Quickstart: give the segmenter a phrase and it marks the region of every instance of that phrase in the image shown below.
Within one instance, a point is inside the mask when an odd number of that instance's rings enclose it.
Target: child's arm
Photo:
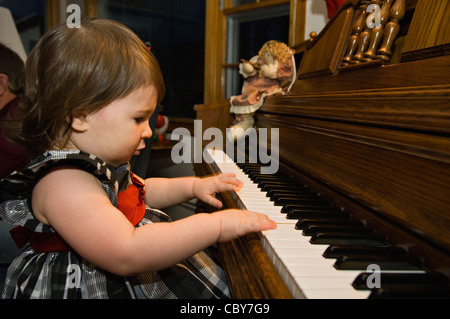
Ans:
[[[222,208],[222,203],[214,196],[217,193],[234,190],[239,190],[242,186],[242,182],[235,178],[235,174],[220,174],[220,175],[203,178],[193,177],[171,178],[150,178],[145,180],[146,190],[146,203],[150,206],[156,208],[163,208],[182,203],[193,198],[198,198],[206,203],[218,208]]]
[[[235,210],[222,211],[212,214],[199,214],[171,223],[159,223],[149,224],[135,229],[122,213],[111,204],[105,192],[95,177],[86,172],[70,168],[60,168],[49,173],[40,180],[34,189],[32,199],[33,211],[37,219],[52,226],[68,243],[73,249],[83,257],[102,268],[118,275],[128,275],[163,269],[185,259],[219,241],[226,241],[248,233],[277,227],[275,223],[263,215],[247,211]]]

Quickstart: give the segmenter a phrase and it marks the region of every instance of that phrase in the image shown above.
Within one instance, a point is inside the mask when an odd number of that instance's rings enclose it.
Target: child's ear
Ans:
[[[8,91],[8,77],[4,74],[0,73],[0,95],[2,95],[6,92]]]
[[[80,132],[86,131],[87,129],[87,125],[86,114],[82,113],[77,113],[79,114],[74,114],[71,121],[71,126],[73,130]]]

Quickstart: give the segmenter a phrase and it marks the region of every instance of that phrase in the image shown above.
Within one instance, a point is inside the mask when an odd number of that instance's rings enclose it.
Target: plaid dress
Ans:
[[[217,265],[207,251],[200,252],[192,257],[165,270],[127,277],[118,276],[104,270],[87,261],[70,248],[66,249],[53,248],[51,241],[47,243],[47,237],[58,239],[64,246],[64,242],[56,233],[53,228],[40,222],[34,218],[31,208],[31,196],[34,185],[42,174],[59,165],[71,165],[87,171],[97,177],[113,205],[118,207],[118,194],[128,188],[133,182],[128,164],[113,168],[94,156],[77,150],[63,150],[44,153],[29,164],[21,173],[15,172],[0,182],[0,217],[5,221],[32,235],[26,238],[32,238],[44,249],[36,251],[33,247],[33,240],[24,240],[21,252],[10,265],[2,294],[2,299],[13,298],[148,298],[156,299],[177,298],[229,298],[229,291],[223,270]],[[139,227],[147,223],[164,222],[171,222],[170,217],[161,211],[145,207],[145,216],[134,227]]]

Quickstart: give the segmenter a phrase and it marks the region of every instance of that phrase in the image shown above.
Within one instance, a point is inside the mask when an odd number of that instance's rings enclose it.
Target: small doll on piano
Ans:
[[[254,126],[254,114],[262,105],[266,96],[277,94],[284,94],[289,91],[296,77],[295,61],[293,55],[293,51],[285,43],[278,41],[270,40],[263,45],[258,54],[248,61],[242,59],[239,68],[239,72],[244,78],[244,82],[241,94],[230,98],[231,107],[229,112],[235,114],[235,120],[228,136],[228,140],[241,139],[243,131]],[[244,130],[234,130],[241,127]]]

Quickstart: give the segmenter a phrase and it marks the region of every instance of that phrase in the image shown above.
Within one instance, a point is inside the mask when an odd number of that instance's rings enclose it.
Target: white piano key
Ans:
[[[289,245],[292,247],[285,247],[284,244],[280,244],[280,247],[276,247],[276,244],[271,246],[275,246],[274,250],[275,250],[278,256],[282,258],[287,257],[301,257],[318,256],[323,258],[323,253],[326,247],[316,247],[316,245],[312,245],[308,243],[299,243],[296,245]]]
[[[343,287],[350,287],[354,279],[355,278],[350,275],[344,276],[336,278],[333,276],[306,276],[299,278],[297,277],[298,280],[301,280],[302,285],[302,289],[306,292],[310,290],[343,290]],[[332,286],[332,284],[336,286]]]
[[[306,298],[311,299],[366,299],[370,296],[370,291],[364,290],[361,291],[351,288],[347,289],[335,289],[337,290],[330,289],[316,289],[302,290],[302,291]]]

